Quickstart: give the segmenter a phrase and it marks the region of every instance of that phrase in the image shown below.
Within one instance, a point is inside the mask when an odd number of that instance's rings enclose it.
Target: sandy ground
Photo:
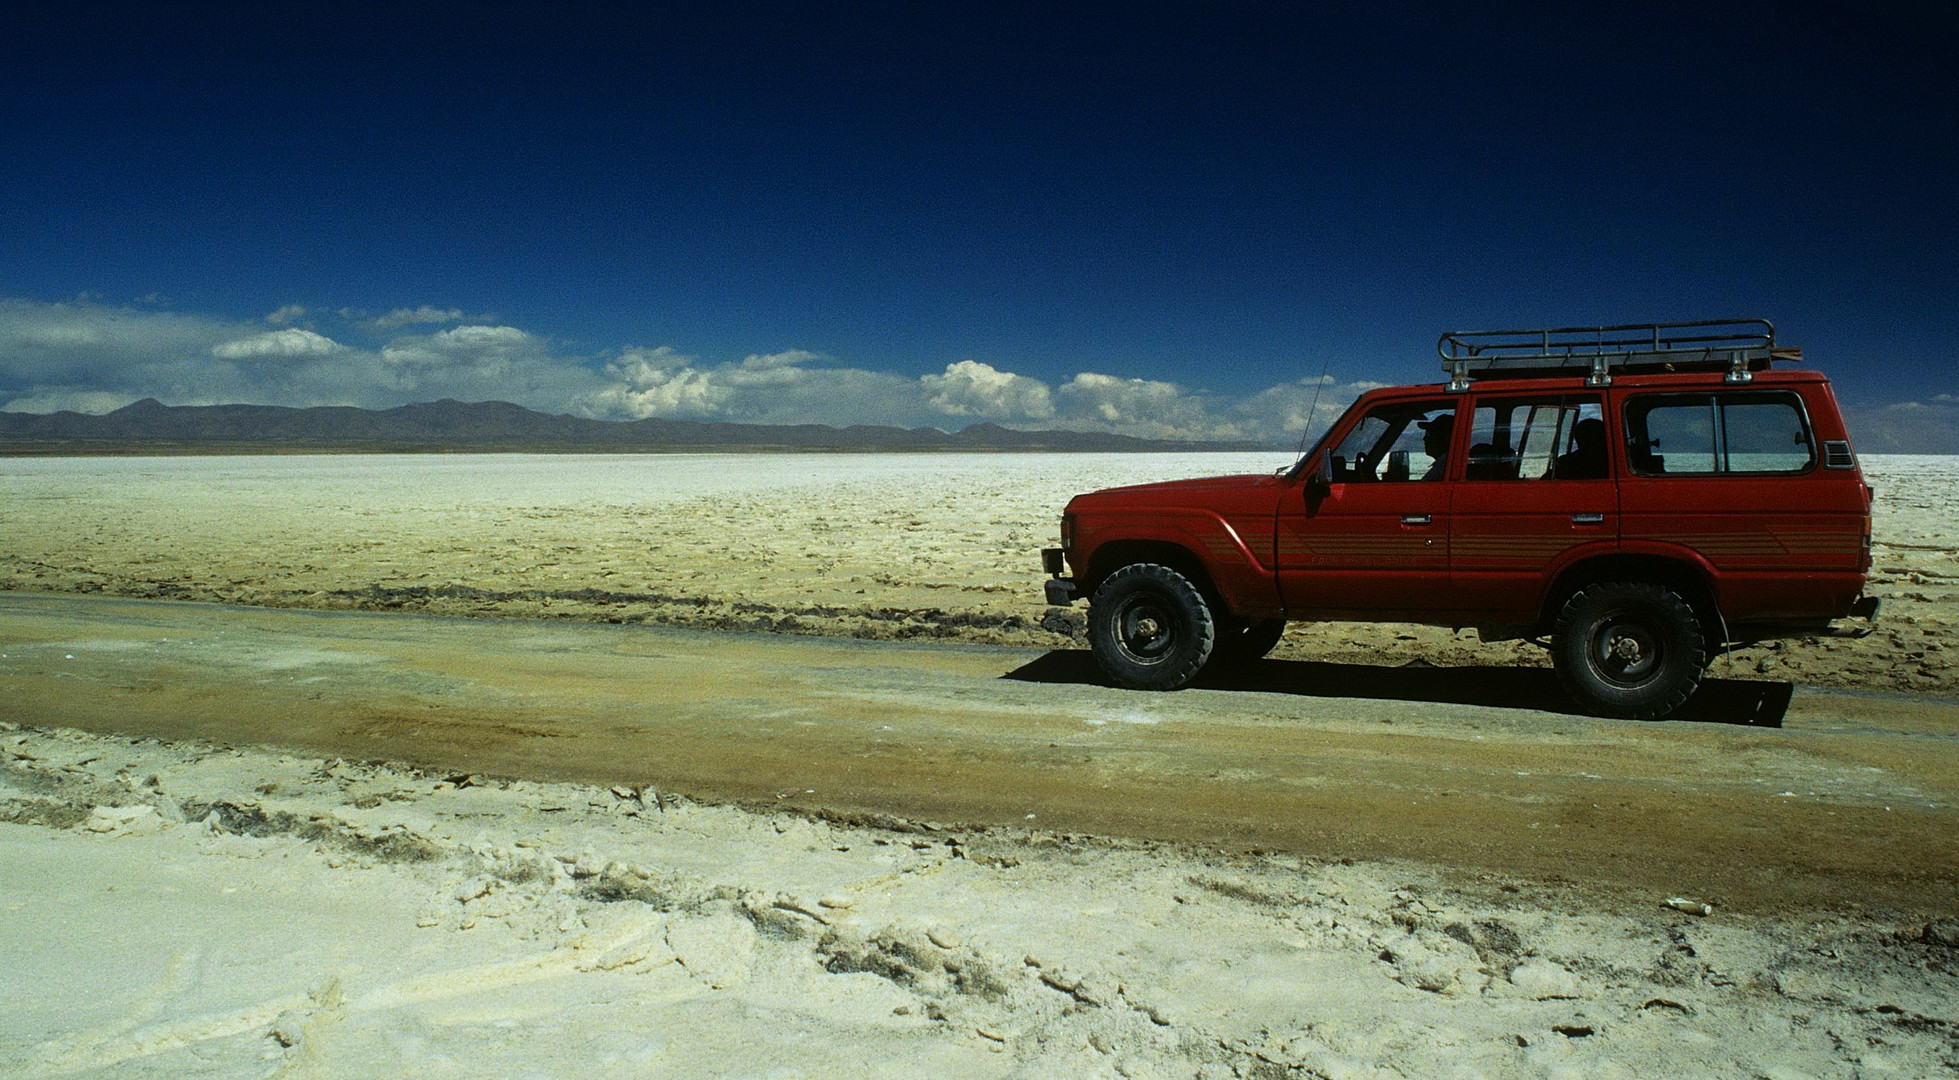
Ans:
[[[337,1076],[1315,1078],[1382,1077],[1929,1077],[1959,1070],[1959,923],[1831,917],[1791,920],[1605,903],[1573,887],[1489,877],[1467,889],[1418,864],[1221,855],[1044,834],[855,827],[698,804],[651,788],[503,781],[187,742],[163,743],[0,724],[0,992],[0,1074],[25,1077]]]
[[[1098,686],[1086,652],[567,623],[240,608],[190,603],[14,594],[0,597],[0,674],[10,715],[23,723],[238,745],[270,744],[313,755],[402,762],[447,772],[659,788],[694,798],[860,823],[922,818],[983,827],[1020,827],[1325,858],[1412,859],[1459,872],[1581,882],[1598,892],[1651,900],[1681,891],[1751,915],[1798,917],[1819,911],[1944,916],[1959,895],[1959,703],[1804,690],[1764,681],[1717,680],[1676,723],[1642,724],[1571,715],[1549,672],[1505,669],[1378,669],[1272,660],[1171,696]]]
[[[1959,900],[1951,889],[1955,726],[1940,698],[1814,694],[1786,683],[1950,694],[1959,459],[1874,459],[1882,629],[1870,639],[1747,652],[1713,672],[1738,699],[1784,686],[1784,704],[1723,723],[1622,724],[1560,714],[1531,651],[1413,627],[1302,626],[1250,682],[1145,698],[1083,684],[1065,671],[1070,624],[1039,604],[1037,556],[1068,493],[1110,483],[1277,467],[1271,459],[1052,456],[954,458],[819,456],[108,459],[0,462],[0,588],[13,590],[0,639],[0,1076],[1314,1077],[1923,1077],[1959,1074]],[[606,696],[561,675],[575,660],[610,662],[616,698],[672,662],[675,692],[637,699],[649,719],[616,734],[672,765],[664,774],[594,740],[581,752],[632,775],[594,783],[543,764],[580,746]],[[338,616],[153,603],[218,621],[209,632],[45,630],[28,607],[119,603],[50,591],[357,611]],[[753,654],[739,694],[696,671],[666,625],[830,636],[720,635],[707,652]],[[382,640],[488,639],[507,627],[515,660],[382,661]],[[330,644],[233,647],[234,637],[271,618],[328,621]],[[773,648],[864,653],[809,663],[848,693],[804,694]],[[980,797],[1019,770],[1034,819],[1003,819]],[[373,617],[367,611],[646,624],[609,627]],[[431,766],[475,753],[515,755],[482,772]],[[801,764],[824,780],[741,791]],[[632,644],[600,649],[552,634],[612,634]],[[777,774],[709,744],[751,744]],[[1268,845],[1230,829],[1280,819]],[[887,797],[849,813],[851,784]]]
[[[91,592],[278,606],[555,618],[885,638],[919,638],[1056,647],[1069,643],[1080,628],[1079,610],[1046,609],[1040,598],[1039,548],[1055,543],[1059,509],[1073,493],[1114,484],[1281,467],[1287,455],[981,455],[331,456],[0,460],[6,513],[0,521],[0,589]],[[1877,493],[1873,590],[1887,605],[1877,634],[1861,641],[1781,642],[1723,659],[1729,673],[1756,672],[1816,685],[1959,693],[1959,669],[1950,663],[1959,624],[1959,457],[1870,457],[1863,466]],[[1327,623],[1292,627],[1277,656],[1354,663],[1547,664],[1541,649],[1519,643],[1480,645],[1472,633],[1414,626]]]

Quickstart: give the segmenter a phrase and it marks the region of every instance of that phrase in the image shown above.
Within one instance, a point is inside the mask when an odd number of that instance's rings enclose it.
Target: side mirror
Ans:
[[[1324,495],[1330,491],[1333,479],[1332,458],[1330,454],[1322,454],[1318,460],[1315,470],[1308,477],[1308,490]]]

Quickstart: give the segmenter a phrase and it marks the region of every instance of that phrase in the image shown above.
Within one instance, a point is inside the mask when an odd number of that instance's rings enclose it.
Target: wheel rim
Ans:
[[[1651,625],[1624,612],[1613,612],[1601,621],[1590,641],[1587,656],[1591,669],[1604,681],[1619,688],[1636,688],[1649,683],[1661,673],[1665,656],[1662,639]]]
[[[1178,637],[1172,611],[1153,597],[1139,596],[1125,601],[1117,610],[1115,622],[1115,642],[1127,657],[1140,664],[1156,664],[1166,659],[1176,648]]]

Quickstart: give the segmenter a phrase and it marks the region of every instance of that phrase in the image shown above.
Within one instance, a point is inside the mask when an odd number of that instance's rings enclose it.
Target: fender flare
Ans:
[[[1700,553],[1683,545],[1648,538],[1614,543],[1603,541],[1567,550],[1547,575],[1543,593],[1539,599],[1540,620],[1547,621],[1556,617],[1556,609],[1573,590],[1569,585],[1576,571],[1584,579],[1583,569],[1589,565],[1618,563],[1625,568],[1621,573],[1606,572],[1597,575],[1598,581],[1616,577],[1635,580],[1679,577],[1688,579],[1698,595],[1687,598],[1692,603],[1709,605],[1702,613],[1722,620],[1719,571]],[[1651,568],[1661,568],[1657,575]]]
[[[1278,603],[1276,577],[1270,568],[1262,566],[1242,537],[1223,516],[1212,511],[1193,508],[1167,508],[1153,512],[1153,523],[1143,528],[1124,521],[1120,533],[1096,542],[1089,554],[1087,571],[1082,575],[1082,591],[1089,594],[1112,570],[1133,560],[1121,558],[1120,551],[1129,547],[1167,546],[1181,550],[1189,561],[1185,569],[1196,569],[1204,579],[1196,583],[1232,612],[1276,610]],[[1094,535],[1095,523],[1077,518],[1076,541]]]

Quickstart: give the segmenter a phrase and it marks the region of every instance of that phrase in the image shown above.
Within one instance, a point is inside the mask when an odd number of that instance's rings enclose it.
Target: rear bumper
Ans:
[[[1808,620],[1733,624],[1730,628],[1736,640],[1746,642],[1793,638],[1862,638],[1872,634],[1881,604],[1879,597],[1862,595],[1841,618],[1862,619],[1861,625],[1838,626],[1836,619],[1827,618]]]
[[[1045,599],[1048,604],[1054,606],[1067,606],[1073,603],[1078,597],[1077,583],[1070,579],[1052,578],[1044,582]]]
[[[1849,612],[1848,617],[1861,619],[1865,621],[1862,626],[1843,627],[1832,625],[1824,636],[1847,638],[1862,638],[1871,634],[1875,628],[1875,623],[1881,603],[1880,598],[1873,596],[1863,596],[1858,599]]]

